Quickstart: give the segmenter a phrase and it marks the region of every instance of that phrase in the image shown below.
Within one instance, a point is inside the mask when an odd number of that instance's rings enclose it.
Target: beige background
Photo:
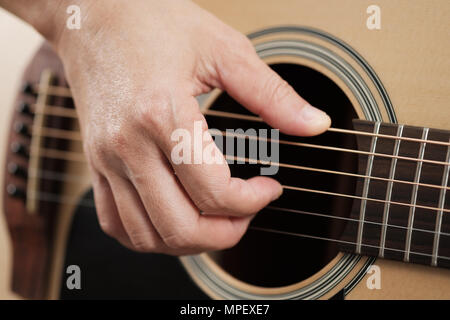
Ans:
[[[15,17],[0,8],[0,49],[1,47],[0,59],[0,130],[8,130],[10,114],[12,110],[12,104],[19,85],[22,72],[32,55],[34,51],[39,45],[43,39],[32,28],[25,24]],[[9,245],[9,239],[4,219],[3,210],[2,197],[0,197],[0,299],[14,299],[18,297],[9,291],[10,263],[10,257],[11,253]],[[4,139],[4,135],[0,134],[0,151],[6,148]],[[3,152],[0,152],[0,168],[4,168],[4,163]],[[0,182],[3,191],[3,180]]]

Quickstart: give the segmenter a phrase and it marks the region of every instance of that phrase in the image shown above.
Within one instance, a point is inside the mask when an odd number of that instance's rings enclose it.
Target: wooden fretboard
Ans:
[[[354,201],[351,216],[342,237],[342,250],[354,253],[435,266],[450,268],[450,190],[448,190],[450,183],[449,171],[450,151],[448,144],[450,140],[450,131],[365,121],[354,120],[354,130],[372,133],[375,135],[357,135],[358,150],[366,152],[359,155],[359,174],[367,177],[358,179],[356,195],[361,198]],[[394,139],[377,136],[378,134],[419,139],[420,141]],[[370,177],[380,177],[385,179],[374,179]],[[433,143],[437,141],[445,144]]]

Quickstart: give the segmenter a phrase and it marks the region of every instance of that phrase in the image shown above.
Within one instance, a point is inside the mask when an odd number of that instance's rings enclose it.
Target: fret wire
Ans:
[[[442,225],[443,210],[445,203],[446,189],[441,189],[439,199],[439,206],[438,204],[439,209],[436,215],[436,221],[435,225],[436,225],[434,237],[433,242],[433,250],[431,266],[437,266],[437,260],[438,255],[440,238]],[[442,180],[442,185],[447,186],[449,177],[450,168],[447,165],[444,169]],[[446,161],[449,162],[450,160],[450,146],[447,149]]]
[[[412,229],[414,222],[414,217],[415,213],[417,196],[418,186],[414,185],[413,187],[411,201],[412,206],[410,207],[409,211],[408,224],[408,228],[406,237],[406,241],[404,257],[404,262],[409,262],[412,237]],[[419,182],[420,180],[422,166],[422,162],[420,160],[417,162],[415,176],[414,182]],[[419,153],[419,159],[423,159],[425,151],[426,143],[422,142],[420,146]],[[426,140],[428,136],[429,131],[427,127],[423,129],[422,138],[424,140]]]
[[[395,177],[395,172],[397,164],[397,159],[392,157],[391,162],[391,166],[389,176],[391,180],[388,182],[386,194],[386,199],[385,197],[386,202],[384,206],[383,215],[383,222],[381,230],[380,245],[379,255],[382,259],[384,256],[384,251],[386,239],[387,228],[389,219],[390,203],[392,193],[393,185],[393,181]],[[398,155],[399,151],[400,145],[401,140],[395,140],[394,149],[393,155]],[[398,125],[396,136],[401,136],[403,132],[403,125]]]
[[[360,221],[358,225],[357,236],[356,253],[359,254],[361,253],[361,247],[363,235],[363,231],[364,225],[363,221],[365,220],[365,213],[367,200],[364,198],[368,198],[370,179],[365,177],[364,182],[362,197],[360,207]],[[366,176],[370,177],[372,175],[372,171],[374,156],[372,155],[367,158]],[[375,153],[376,149],[377,141],[377,135],[372,137],[371,145],[370,149],[371,153]],[[378,134],[380,127],[381,122],[375,122],[373,134]]]

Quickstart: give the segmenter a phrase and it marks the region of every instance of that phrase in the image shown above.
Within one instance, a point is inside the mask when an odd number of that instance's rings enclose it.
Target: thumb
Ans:
[[[330,117],[324,112],[312,106],[295,92],[293,88],[258,57],[252,46],[243,52],[237,53],[236,51],[230,55],[224,56],[217,72],[220,76],[220,83],[223,89],[231,96],[250,111],[262,117],[262,119],[274,128],[280,129],[283,133],[294,135],[309,136],[316,135],[323,132],[328,129],[331,123]]]

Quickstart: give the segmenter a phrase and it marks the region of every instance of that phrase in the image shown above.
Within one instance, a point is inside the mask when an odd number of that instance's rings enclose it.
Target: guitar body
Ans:
[[[326,244],[316,239],[293,239],[289,236],[262,236],[252,229],[234,249],[177,259],[151,254],[137,254],[128,252],[102,234],[96,223],[88,174],[85,161],[45,160],[49,149],[58,149],[75,154],[82,154],[81,141],[74,139],[62,142],[60,138],[39,141],[45,148],[34,148],[37,134],[44,132],[39,127],[49,127],[75,132],[79,129],[75,119],[57,118],[72,111],[69,90],[51,91],[67,86],[61,64],[48,45],[43,45],[24,74],[23,82],[40,87],[37,95],[31,94],[32,89],[19,92],[14,108],[25,102],[32,106],[58,105],[66,110],[45,118],[36,115],[32,118],[26,111],[14,112],[10,128],[4,128],[2,134],[7,143],[4,183],[4,201],[5,215],[11,237],[13,256],[12,286],[14,291],[28,298],[76,298],[77,294],[65,290],[66,266],[78,264],[89,276],[83,290],[89,296],[89,288],[98,288],[90,297],[142,297],[235,299],[239,298],[312,299],[450,299],[450,269],[414,264],[342,252],[338,245]],[[449,24],[450,6],[447,0],[435,1],[432,6],[426,1],[376,1],[381,11],[380,29],[370,30],[365,23],[371,14],[366,11],[372,2],[352,0],[339,1],[286,0],[280,1],[234,0],[224,1],[198,0],[197,3],[252,39],[259,55],[313,104],[324,108],[331,116],[336,127],[351,129],[354,118],[450,130],[450,95]],[[302,197],[287,192],[282,204],[292,209],[312,211],[317,208],[342,218],[348,218],[356,201],[351,199],[337,200],[311,199],[301,208]],[[214,91],[198,99],[202,109],[245,114],[236,103],[222,92]],[[358,172],[358,158],[346,155],[335,159],[332,169]],[[335,192],[353,193],[357,186],[357,179],[343,178],[331,181]],[[313,230],[324,228],[319,222],[295,217],[286,223],[292,226],[306,226]],[[346,230],[346,225],[333,222],[327,225],[326,238],[335,238]],[[356,139],[328,140],[325,136],[316,141],[354,148],[360,143]],[[56,202],[48,198],[29,201],[33,193],[31,178],[40,186],[39,195],[58,195]],[[281,152],[281,161],[307,158],[309,153]],[[264,212],[256,223],[266,226],[277,225],[270,212]],[[35,173],[56,172],[72,179],[46,180]],[[9,149],[15,142],[32,151],[33,155],[24,156]],[[230,127],[230,123],[206,117],[212,127]],[[27,177],[11,169],[10,162],[28,170]],[[290,179],[293,173],[280,171],[280,178]],[[29,135],[18,127],[18,122],[30,129]],[[307,181],[309,176],[297,176],[295,181]],[[118,277],[131,280],[111,284]],[[236,173],[245,175],[250,173],[237,168]],[[450,207],[450,201],[444,201],[444,209]],[[245,125],[235,121],[236,128]],[[156,290],[165,286],[167,291]]]

